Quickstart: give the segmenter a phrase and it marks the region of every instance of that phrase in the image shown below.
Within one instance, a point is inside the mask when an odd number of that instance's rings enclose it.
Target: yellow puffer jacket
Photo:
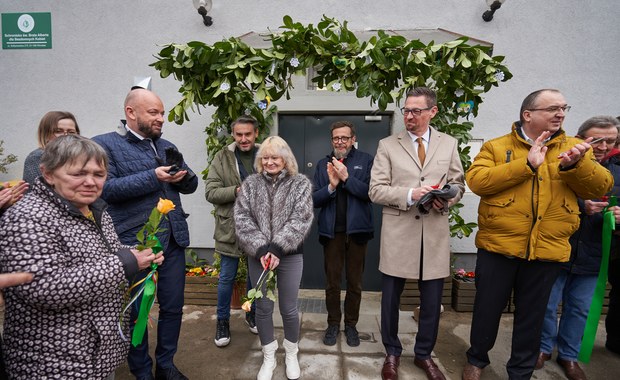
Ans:
[[[579,211],[577,198],[594,199],[605,195],[613,187],[613,178],[609,171],[597,163],[591,150],[573,167],[568,170],[560,170],[558,155],[582,141],[576,138],[568,137],[561,131],[545,144],[548,148],[545,161],[535,173],[527,163],[527,157],[531,145],[516,132],[517,125],[513,124],[512,133],[486,142],[466,174],[466,180],[470,189],[480,197],[478,224],[479,228],[476,238],[476,247],[492,252],[532,260],[567,262],[571,251],[568,239],[579,227]]]

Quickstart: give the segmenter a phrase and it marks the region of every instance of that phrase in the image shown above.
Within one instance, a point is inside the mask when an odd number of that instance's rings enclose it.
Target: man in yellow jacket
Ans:
[[[467,352],[468,363],[463,370],[463,380],[479,379],[483,368],[490,363],[488,353],[495,343],[502,311],[505,307],[512,291],[515,308],[511,357],[506,365],[509,379],[529,379],[532,375],[539,351],[540,337],[546,306],[551,289],[560,269],[560,263],[568,261],[571,252],[568,238],[579,228],[579,211],[577,198],[592,199],[605,195],[613,187],[613,178],[607,169],[597,163],[588,143],[591,139],[582,140],[566,136],[562,126],[566,113],[570,109],[561,93],[553,88],[534,91],[524,99],[520,112],[520,121],[513,124],[511,133],[486,142],[466,174],[466,180],[471,190],[481,197],[478,218],[476,280],[477,295],[475,300],[470,340],[471,347]]]

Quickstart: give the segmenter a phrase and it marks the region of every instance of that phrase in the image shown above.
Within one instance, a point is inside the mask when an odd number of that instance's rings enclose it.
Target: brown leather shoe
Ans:
[[[482,368],[473,365],[469,363],[467,363],[463,370],[462,376],[462,380],[479,380],[481,376]]]
[[[535,365],[535,371],[544,367],[545,362],[551,359],[551,354],[543,353],[545,352],[540,352]]]
[[[400,360],[400,356],[390,355],[386,355],[381,374],[383,380],[398,380],[398,369]]]
[[[416,357],[414,359],[414,364],[418,367],[424,370],[429,380],[445,380],[445,377],[438,367],[431,358],[425,359],[420,359]]]
[[[576,361],[562,360],[564,359],[557,358],[557,362],[563,369],[566,376],[569,380],[588,380],[585,374]]]

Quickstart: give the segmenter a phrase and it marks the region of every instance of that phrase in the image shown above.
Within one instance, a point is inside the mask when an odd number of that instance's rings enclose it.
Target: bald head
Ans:
[[[164,119],[164,107],[160,98],[154,92],[144,89],[135,89],[129,92],[125,100],[124,107],[127,125],[130,129],[144,137],[153,139],[161,136]]]

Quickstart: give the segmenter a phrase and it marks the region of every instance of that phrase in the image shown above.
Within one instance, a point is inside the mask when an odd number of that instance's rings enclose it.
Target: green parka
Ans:
[[[466,174],[466,180],[470,189],[480,197],[478,224],[479,230],[476,236],[476,247],[492,252],[532,260],[567,262],[571,251],[568,239],[579,227],[579,210],[577,198],[592,199],[605,195],[613,187],[613,178],[609,171],[597,163],[590,148],[579,162],[566,170],[560,169],[558,156],[583,140],[567,136],[562,129],[544,144],[548,147],[544,163],[535,171],[527,164],[527,157],[531,146],[516,130],[521,127],[514,123],[511,133],[486,142]]]
[[[235,233],[234,218],[233,211],[236,198],[236,189],[241,186],[241,182],[238,164],[235,154],[236,144],[233,142],[217,153],[211,163],[205,185],[205,192],[206,200],[214,205],[215,227],[213,237],[215,241],[215,252],[224,255],[232,257],[240,257],[242,253],[237,244]]]

